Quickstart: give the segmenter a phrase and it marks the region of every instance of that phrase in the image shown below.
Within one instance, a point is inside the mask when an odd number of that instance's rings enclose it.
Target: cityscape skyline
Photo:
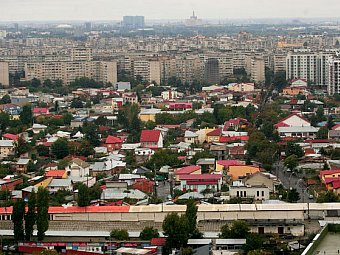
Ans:
[[[78,0],[68,1],[64,0],[56,1],[49,0],[45,1],[39,0],[13,0],[0,3],[0,21],[21,21],[84,20],[121,20],[124,15],[140,15],[145,16],[148,20],[184,19],[188,18],[194,9],[198,17],[205,19],[238,19],[281,18],[305,18],[338,17],[337,9],[340,9],[340,2],[334,0],[318,1],[310,5],[308,1],[304,0],[297,1],[289,0],[284,2],[276,0],[272,1],[266,0],[261,0],[256,2],[249,0],[244,0],[236,2],[213,0],[208,3],[202,0],[194,1],[190,0],[186,1],[172,0],[174,1],[161,0],[156,3],[152,0],[138,1],[133,0],[117,1],[102,0],[94,2],[87,0]]]

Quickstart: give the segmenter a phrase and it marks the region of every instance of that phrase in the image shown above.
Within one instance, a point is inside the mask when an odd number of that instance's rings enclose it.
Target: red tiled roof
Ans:
[[[216,129],[208,133],[207,132],[207,136],[220,136],[222,132],[222,130],[223,129],[219,128],[217,129]]]
[[[180,180],[201,180],[205,181],[212,180],[218,180],[222,178],[222,175],[220,174],[194,174],[192,175],[182,175],[180,176]]]
[[[99,130],[100,132],[105,131],[111,130],[110,129],[110,127],[104,126],[99,126]]]
[[[221,136],[219,141],[222,143],[225,143],[238,140],[244,141],[248,141],[249,140],[249,136]]]
[[[338,180],[340,180],[340,177],[331,177],[329,178],[325,178],[325,183],[328,184]]]
[[[225,167],[233,166],[238,165],[244,165],[244,164],[237,160],[217,160],[217,164],[222,165]]]
[[[188,180],[187,185],[214,185],[218,183],[218,180],[214,180],[212,181],[189,181]]]
[[[337,189],[340,188],[340,180],[335,180],[337,181],[333,181],[332,184],[333,189]]]
[[[314,149],[310,148],[306,148],[305,151],[305,155],[315,154],[315,153]]]
[[[159,130],[142,130],[141,135],[140,142],[158,142],[161,134],[161,131]]]
[[[110,135],[106,138],[105,143],[108,144],[112,144],[123,143],[123,139],[113,136]]]
[[[166,238],[152,238],[150,243],[151,243],[152,246],[164,246],[166,242]]]
[[[340,128],[340,124],[336,124],[336,125],[332,127],[332,130],[336,130],[336,129]]]
[[[4,134],[3,133],[3,137],[11,140],[16,140],[14,141],[18,140],[19,136],[17,135],[12,134],[8,133]]]
[[[82,160],[85,161],[87,160],[87,157],[83,156],[68,156],[63,159],[72,159],[70,160],[77,158]]]
[[[305,142],[308,143],[329,143],[329,140],[327,139],[306,139]]]
[[[320,176],[333,174],[340,173],[340,169],[334,169],[332,170],[324,170],[320,171]]]
[[[33,113],[47,113],[48,112],[48,108],[33,108]]]
[[[177,170],[175,173],[176,174],[182,175],[189,174],[193,172],[197,171],[201,169],[201,166],[191,165],[193,166],[187,166]]]
[[[65,173],[66,170],[49,170],[45,175],[45,177],[57,177],[61,178]]]

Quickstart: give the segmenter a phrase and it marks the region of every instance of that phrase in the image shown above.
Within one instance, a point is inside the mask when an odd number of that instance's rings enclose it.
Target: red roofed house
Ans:
[[[207,134],[207,142],[210,143],[215,142],[219,142],[221,134],[222,134],[222,129],[220,128],[218,129],[216,129],[208,133]]]
[[[120,138],[113,136],[109,135],[105,140],[105,147],[107,148],[108,152],[111,152],[115,150],[120,150],[122,146],[124,140],[121,138]]]
[[[49,114],[49,109],[47,108],[33,108],[33,114],[34,116],[45,115]]]
[[[326,170],[320,171],[320,178],[322,182],[326,184],[326,179],[333,178],[338,178],[336,179],[340,178],[340,169],[336,169],[332,170]]]
[[[219,142],[222,143],[226,143],[240,141],[241,143],[245,143],[249,140],[249,136],[221,136]]]
[[[2,137],[3,140],[10,140],[17,141],[19,137],[18,135],[11,134],[9,133],[5,133],[7,134],[3,134]]]
[[[163,148],[163,137],[160,130],[142,130],[140,139],[141,147],[146,148],[154,149]]]
[[[222,181],[222,175],[220,174],[190,174],[188,175],[184,175],[180,176],[180,187],[182,191],[191,190],[195,191],[196,192],[201,192],[208,189],[218,191],[221,189]]]
[[[340,195],[340,178],[336,180],[334,180],[328,184],[328,189],[329,191],[333,191],[336,195]]]
[[[219,172],[220,172],[224,170],[228,170],[230,166],[233,166],[244,165],[243,163],[237,160],[217,160],[216,162],[216,166],[215,170]]]
[[[303,117],[296,114],[292,114],[281,120],[276,124],[273,126],[278,127],[310,127],[311,125],[311,124],[308,120]]]
[[[180,181],[180,176],[184,175],[195,174],[201,174],[201,166],[191,165],[193,166],[188,166],[181,168],[176,171],[175,172],[176,181]]]
[[[224,125],[223,130],[225,131],[232,130],[237,131],[241,128],[245,128],[246,127],[248,123],[247,119],[242,118],[238,117],[238,118],[231,119],[225,122]]]

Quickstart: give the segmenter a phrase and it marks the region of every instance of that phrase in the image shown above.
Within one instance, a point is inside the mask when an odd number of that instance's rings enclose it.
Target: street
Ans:
[[[310,199],[309,196],[310,195],[306,186],[302,178],[302,176],[299,176],[293,172],[287,172],[282,162],[278,162],[280,163],[276,163],[273,165],[274,169],[273,173],[278,177],[284,187],[284,188],[288,189],[291,188],[295,188],[298,192],[300,196],[300,200],[297,202],[312,202],[316,201],[314,199]]]
[[[157,196],[163,200],[164,202],[168,200],[168,195],[170,195],[170,185],[168,181],[158,181],[158,185],[156,189],[157,189]]]

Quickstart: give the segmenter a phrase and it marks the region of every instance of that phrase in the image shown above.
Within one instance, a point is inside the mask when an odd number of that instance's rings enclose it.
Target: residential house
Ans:
[[[7,157],[11,155],[14,155],[15,141],[11,140],[0,140],[0,157]]]
[[[39,134],[40,132],[45,130],[46,128],[47,130],[47,126],[45,125],[34,123],[31,129],[32,130],[34,134]]]
[[[230,198],[235,198],[248,199],[250,198],[258,201],[261,200],[268,200],[270,197],[270,191],[268,187],[260,185],[256,185],[252,186],[248,185],[241,185],[237,186],[230,186],[229,188],[229,192]]]
[[[126,167],[126,163],[122,161],[118,160],[114,160],[112,159],[102,162],[96,162],[91,166],[91,170],[92,176],[96,176],[99,174],[106,174],[107,176],[111,176],[115,174],[120,173]]]
[[[229,150],[227,148],[226,144],[211,144],[209,150],[212,155],[218,160],[223,160],[228,158],[229,154]]]
[[[186,132],[185,130],[184,138],[184,142],[187,143],[191,144],[195,144],[199,142],[198,138],[198,134],[197,134],[194,132],[187,130]]]
[[[234,84],[228,87],[228,88],[230,91],[241,92],[251,92],[255,90],[255,86],[254,83],[241,83],[237,84]]]
[[[125,182],[130,186],[138,180],[145,178],[144,176],[133,174],[119,174],[119,178],[118,178],[120,182]]]
[[[145,148],[156,149],[163,148],[163,137],[160,130],[142,130],[140,139],[141,147]]]
[[[180,189],[183,191],[189,190],[193,190],[194,192],[198,192],[200,193],[205,190],[209,190],[220,191],[222,183],[222,175],[220,174],[191,174],[187,175],[184,175],[180,176]]]
[[[223,129],[219,128],[217,129],[216,129],[208,133],[207,133],[206,137],[207,135],[207,140],[206,140],[208,143],[219,142],[222,132],[222,130]]]
[[[251,187],[259,186],[263,186],[268,188],[270,190],[268,191],[272,193],[276,192],[277,186],[281,184],[281,183],[276,176],[269,173],[260,172],[256,172],[258,173],[255,173],[246,177],[243,181],[243,183],[247,186],[253,186]]]
[[[16,167],[16,172],[19,173],[27,173],[27,167],[30,160],[31,159],[25,158],[19,158],[16,164],[15,169]]]
[[[307,138],[311,139],[315,138],[319,128],[318,128],[311,126],[284,126],[282,127],[278,127],[278,129],[277,129],[280,136],[280,137],[285,138],[285,137],[302,138]]]
[[[6,133],[2,135],[2,139],[5,140],[11,140],[16,141],[20,138],[18,137],[20,136],[12,134],[8,133]]]
[[[246,128],[248,124],[248,123],[247,119],[242,118],[238,117],[238,118],[231,119],[225,122],[224,124],[223,131],[234,130],[234,131],[238,131],[240,129]]]
[[[200,166],[201,166],[202,170],[202,172],[211,172],[215,170],[215,158],[201,158],[197,160],[196,164]]]
[[[33,109],[32,111],[34,116],[37,117],[35,116],[45,115],[49,114],[49,109],[47,108],[33,108]]]
[[[201,174],[201,166],[193,165],[191,166],[187,166],[179,169],[175,171],[175,176],[176,182],[178,182],[180,181],[180,177],[183,175],[197,174]]]
[[[124,140],[120,138],[113,136],[109,135],[105,140],[105,147],[106,147],[108,152],[111,152],[116,150],[120,150],[122,146]]]
[[[238,160],[217,160],[216,163],[215,171],[220,172],[224,171],[228,171],[230,166],[237,166],[244,165],[243,163]]]
[[[243,179],[248,176],[258,172],[260,172],[260,168],[257,166],[242,165],[244,166],[239,165],[241,166],[229,166],[229,168],[227,172],[227,175],[231,181],[235,181],[238,180]]]
[[[331,170],[324,170],[320,171],[320,178],[322,182],[326,184],[326,180],[329,179],[333,178],[338,179],[340,179],[340,169],[335,169]]]
[[[63,190],[72,191],[73,189],[73,184],[71,179],[52,179],[47,188],[51,193],[57,192],[59,190]]]
[[[155,182],[151,181],[147,179],[138,179],[140,180],[136,180],[132,185],[133,189],[135,189],[141,191],[145,193],[150,193],[154,192]]]
[[[276,124],[274,126],[278,128],[281,127],[310,127],[311,125],[310,121],[303,117],[296,114],[292,114],[288,116],[281,120]]]
[[[15,190],[15,189],[17,185],[21,185],[23,183],[23,179],[21,178],[19,178],[12,176],[8,177],[7,177],[0,179],[0,191],[6,191],[6,190],[10,191]]]
[[[90,176],[90,164],[78,158],[73,158],[75,159],[72,159],[66,168],[67,176],[74,177],[86,177]]]

